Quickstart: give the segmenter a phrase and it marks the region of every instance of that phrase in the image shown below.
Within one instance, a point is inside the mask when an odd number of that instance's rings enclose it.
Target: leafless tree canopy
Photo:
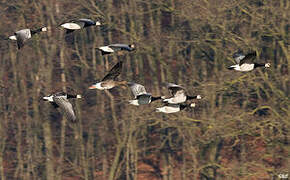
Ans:
[[[285,0],[114,0],[1,0],[0,5],[0,65],[0,180],[20,179],[25,180],[44,179],[51,180],[86,179],[107,180],[160,179],[166,180],[209,179],[277,179],[279,175],[289,173],[289,104],[290,12],[290,1]],[[127,103],[133,97],[129,88],[119,87],[104,91],[88,90],[90,85],[102,79],[114,64],[120,60],[124,61],[122,74],[117,79],[140,83],[154,96],[168,96],[169,92],[161,83],[168,82],[179,84],[186,88],[188,94],[201,94],[203,99],[194,101],[197,106],[174,114],[155,113],[155,108],[163,105],[158,101],[145,106],[132,106]],[[72,101],[77,118],[77,123],[72,123],[50,105],[40,100],[43,96],[61,91],[83,95],[83,99],[76,101]],[[268,69],[262,68],[246,73],[226,70],[234,61],[231,55],[238,50],[246,52],[257,51],[256,61],[261,63],[270,62],[272,66]],[[47,25],[49,32],[38,34],[26,42],[23,48],[18,51],[16,43],[6,39],[18,30],[27,28],[36,29]],[[89,27],[67,35],[59,25],[64,22],[79,18],[88,18],[101,21],[102,25]],[[97,47],[115,43],[136,44],[136,51],[102,56]]]

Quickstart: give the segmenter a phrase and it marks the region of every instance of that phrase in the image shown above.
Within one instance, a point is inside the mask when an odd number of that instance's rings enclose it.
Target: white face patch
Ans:
[[[100,26],[101,24],[98,20],[96,23],[96,26]]]
[[[191,107],[195,107],[197,105],[195,103],[191,103],[190,106]]]
[[[75,30],[81,29],[81,26],[75,23],[65,23],[60,26],[66,29]]]
[[[47,31],[47,27],[43,27],[41,30],[41,31],[46,32]]]

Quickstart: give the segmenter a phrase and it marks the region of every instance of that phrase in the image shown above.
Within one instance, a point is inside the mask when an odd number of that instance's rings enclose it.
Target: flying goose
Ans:
[[[241,52],[237,52],[233,54],[233,57],[235,61],[237,64],[233,65],[227,68],[230,70],[242,71],[245,72],[250,71],[258,67],[263,67],[268,68],[270,67],[270,63],[260,64],[251,62],[251,60],[255,58],[257,54],[255,53],[257,52],[252,52],[245,55]]]
[[[124,62],[120,61],[119,62],[115,64],[106,76],[99,82],[89,87],[89,89],[96,89],[103,90],[110,89],[116,86],[121,85],[127,85],[127,81],[116,81],[116,79],[120,74],[122,70],[122,65],[123,63]]]
[[[101,51],[102,55],[109,54],[119,51],[126,51],[130,52],[135,50],[135,48],[134,44],[126,45],[128,44],[110,44],[110,45],[98,47],[97,49]]]
[[[170,104],[177,104],[185,102],[188,100],[193,99],[201,99],[201,97],[200,95],[194,96],[190,96],[186,95],[185,89],[181,86],[173,83],[165,83],[172,96],[168,98],[163,99],[163,102],[166,102]]]
[[[196,106],[196,104],[195,103],[187,104],[169,104],[167,103],[166,105],[162,107],[156,108],[156,112],[171,113],[175,113],[180,111],[186,108],[192,108]]]
[[[149,93],[147,93],[145,87],[143,85],[132,82],[129,82],[128,85],[130,88],[135,98],[134,100],[130,100],[129,103],[133,105],[139,106],[140,105],[149,104],[154,101],[160,99],[162,99],[162,97],[154,97]]]
[[[74,32],[76,30],[77,30],[91,26],[98,26],[102,24],[98,21],[94,21],[90,19],[79,19],[77,20],[72,20],[72,21],[59,25],[62,27],[65,29],[66,29],[66,33],[68,34]]]
[[[62,112],[64,113],[67,119],[72,121],[73,122],[77,121],[76,120],[76,117],[71,103],[67,100],[73,98],[81,98],[81,95],[76,95],[68,94],[63,92],[59,92],[54,94],[53,94],[43,97],[44,102],[45,101],[48,101],[56,108],[60,107]]]
[[[15,35],[10,36],[9,39],[12,40],[16,40],[17,42],[18,49],[22,48],[24,45],[25,41],[26,41],[31,38],[32,38],[32,36],[38,33],[47,31],[47,27],[43,27],[35,30],[27,29],[23,29],[18,31],[13,34]]]

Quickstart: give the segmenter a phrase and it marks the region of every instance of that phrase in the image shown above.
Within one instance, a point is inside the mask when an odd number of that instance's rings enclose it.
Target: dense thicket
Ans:
[[[38,179],[58,180],[65,179],[163,179],[272,179],[283,173],[289,173],[289,102],[289,34],[290,0],[175,0],[73,0],[45,0],[33,0],[13,1],[1,0],[0,5],[0,35],[2,39],[0,45],[1,80],[0,113],[0,180],[21,179],[25,180]],[[103,77],[112,65],[121,59],[125,61],[125,66],[119,79],[141,83],[154,95],[168,95],[167,90],[162,86],[162,82],[172,82],[181,84],[187,88],[189,94],[200,94],[205,98],[197,103],[196,108],[169,115],[155,113],[153,109],[162,105],[155,102],[148,106],[134,107],[128,105],[128,100],[133,98],[128,89],[116,88],[109,91],[101,91],[87,90],[90,85]],[[83,94],[84,99],[73,102],[79,123],[73,124],[65,120],[62,115],[48,104],[41,101],[41,97],[56,91],[64,91]],[[247,73],[227,71],[226,67],[234,63],[231,55],[239,49],[247,52],[254,50],[258,52],[257,62],[269,62],[273,65],[268,69],[260,69]],[[38,35],[27,43],[23,49],[17,50],[15,42],[8,42],[5,38],[22,28],[37,28],[44,25],[51,27],[49,32]],[[64,21],[80,17],[84,18],[99,19],[104,24],[100,27],[91,27],[66,36],[58,25]],[[131,54],[103,56],[94,48],[111,43],[135,43],[138,49]]]

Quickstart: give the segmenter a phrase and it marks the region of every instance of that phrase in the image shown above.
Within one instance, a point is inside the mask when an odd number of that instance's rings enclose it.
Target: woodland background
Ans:
[[[174,180],[197,179],[278,179],[279,174],[290,174],[289,167],[289,57],[290,0],[106,0],[21,0],[1,0],[0,5],[0,54],[0,76],[1,80],[0,99],[0,180],[16,179],[27,180],[37,179],[58,180],[106,179],[111,180],[152,179]],[[102,78],[105,73],[119,60],[124,60],[125,64],[120,79],[144,84],[147,90],[154,95],[168,95],[168,91],[162,86],[162,82],[174,82],[186,87],[190,95],[200,94],[205,98],[196,102],[198,107],[173,114],[167,115],[154,112],[156,107],[162,106],[161,102],[155,102],[150,105],[137,107],[128,105],[128,100],[134,98],[128,89],[118,87],[108,91],[88,90],[89,86]],[[79,123],[73,124],[65,120],[62,115],[49,104],[41,100],[42,96],[59,91],[82,94],[84,98],[73,102]],[[226,67],[233,64],[232,54],[239,49],[248,52],[255,49],[258,53],[257,62],[269,62],[273,65],[268,69],[259,69],[246,73],[228,71]],[[16,43],[4,39],[16,31],[27,27],[34,29],[42,26],[50,26],[50,32],[40,34],[28,41],[23,49],[17,50]],[[89,18],[103,22],[102,27],[91,27],[66,36],[64,32],[58,25],[73,18]],[[101,56],[94,48],[112,43],[134,43],[137,47],[136,51],[122,55]]]

